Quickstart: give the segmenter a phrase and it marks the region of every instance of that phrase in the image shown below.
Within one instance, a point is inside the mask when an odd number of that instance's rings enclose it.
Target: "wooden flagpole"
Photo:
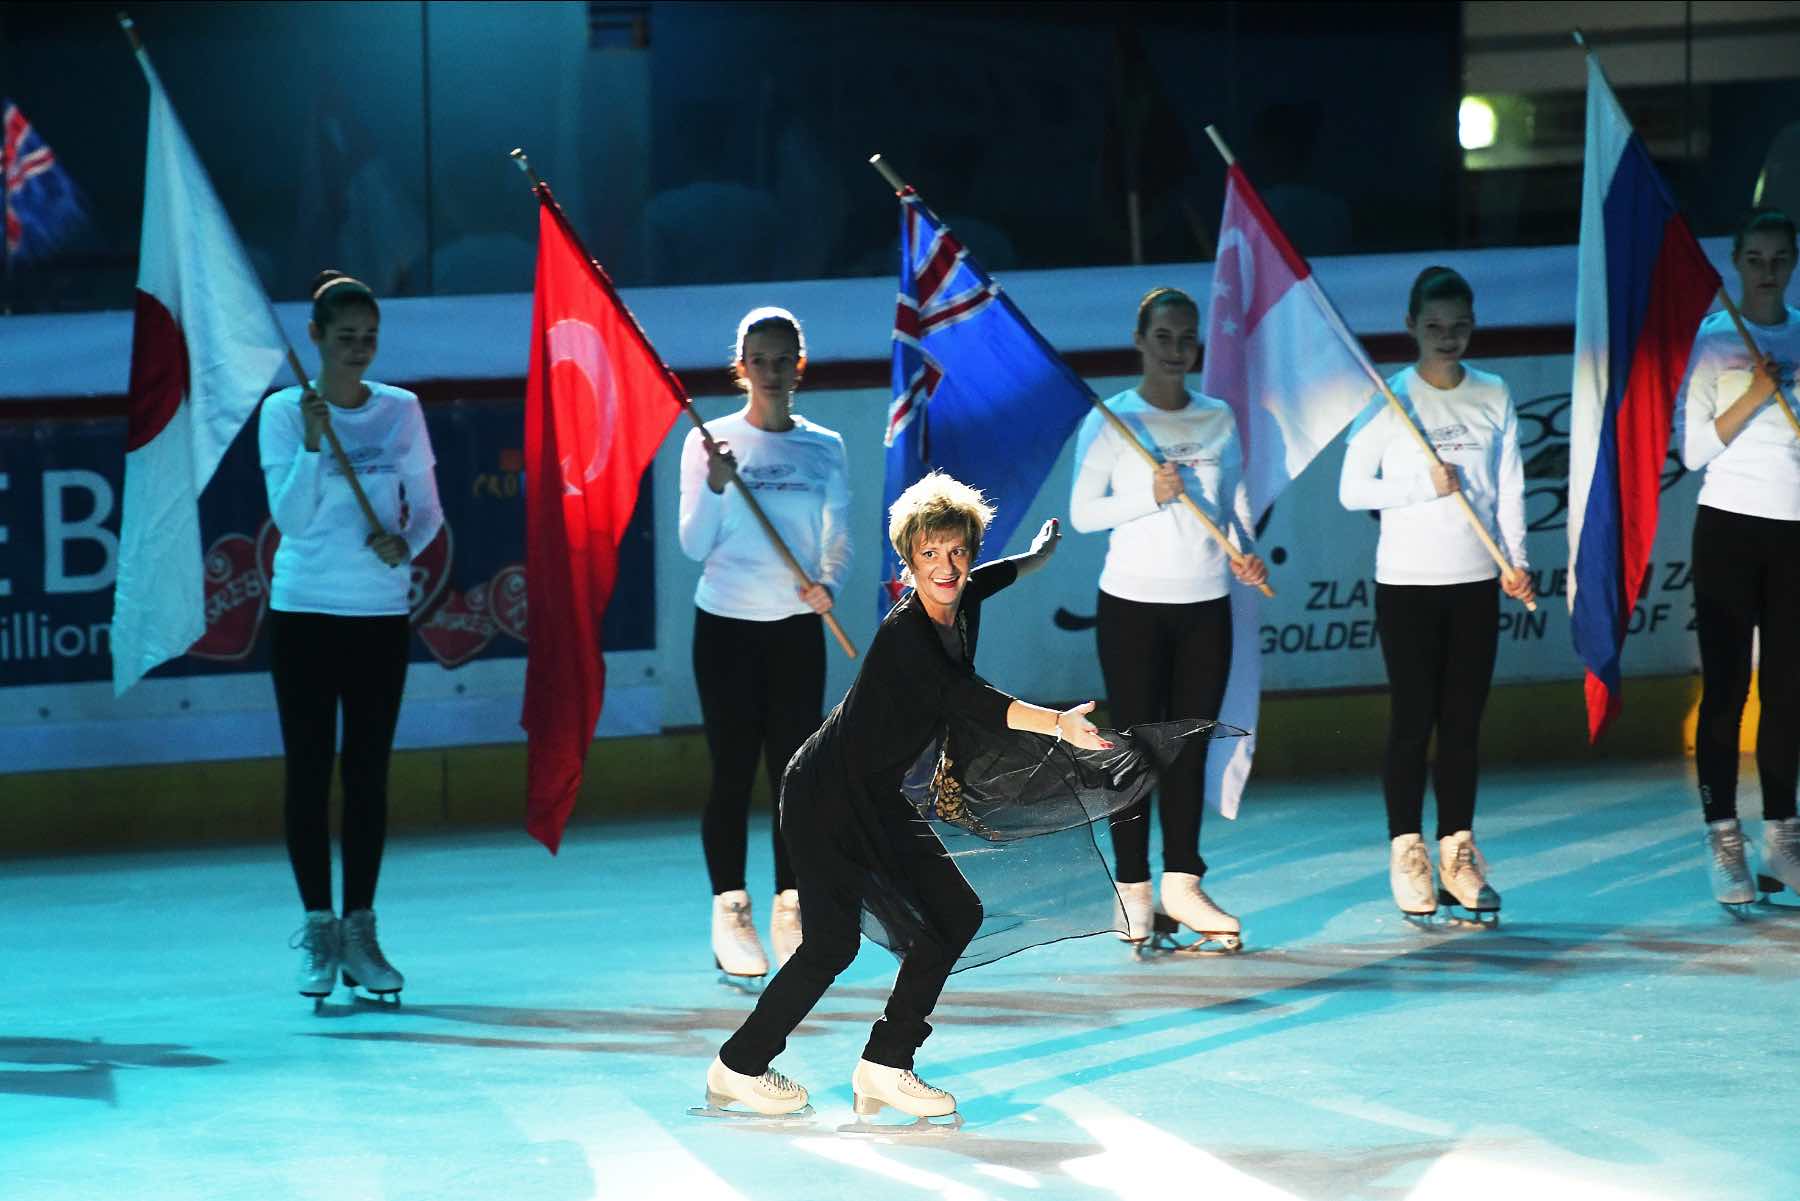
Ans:
[[[1140,455],[1154,470],[1162,465],[1162,460],[1151,450],[1145,447],[1117,414],[1107,407],[1090,389],[1088,395],[1090,401],[1128,445]],[[1201,525],[1205,532],[1217,542],[1234,565],[1241,565],[1246,557],[1229,539],[1222,529],[1203,512],[1184,488],[1179,498]],[[870,164],[888,183],[899,196],[912,190],[879,153],[869,159]],[[1276,594],[1267,582],[1257,586],[1264,596],[1273,598]]]
[[[1748,328],[1738,307],[1729,294],[1722,280],[1718,292],[1719,298],[1745,345],[1757,363],[1761,364],[1766,356]],[[1792,399],[1777,379],[1774,394],[1780,408],[1796,435],[1800,437],[1800,420]],[[1588,59],[1598,59],[1587,42],[1581,30],[1577,28],[1571,31],[1573,40]]]
[[[628,319],[628,325],[661,373],[684,413],[694,424],[710,453],[718,453],[718,446],[678,378],[660,357],[635,317],[621,299],[604,269],[590,254],[546,183],[536,175],[522,149],[515,148],[509,155],[529,181],[532,191],[578,249],[594,280]],[[730,482],[738,487],[742,500],[796,580],[807,589],[816,583],[791,552],[733,464],[730,468]],[[846,656],[855,660],[859,652],[832,611],[820,615]]]
[[[333,456],[345,478],[373,535],[387,533],[375,512],[327,416],[321,427]],[[268,309],[271,322],[282,341],[286,361],[305,395],[314,395],[309,379],[281,325],[272,304],[264,291],[263,296]],[[147,65],[149,61],[146,49],[132,19],[121,10],[116,18],[135,55]]]
[[[1444,466],[1434,447],[1404,408],[1387,382],[1360,349],[1354,357],[1430,461],[1437,466]],[[1505,577],[1515,570],[1476,513],[1460,485],[1454,494],[1468,523]],[[1205,130],[1229,168],[1237,163],[1235,158],[1224,141],[1216,126],[1208,125]],[[1523,601],[1529,611],[1536,611],[1535,600]]]

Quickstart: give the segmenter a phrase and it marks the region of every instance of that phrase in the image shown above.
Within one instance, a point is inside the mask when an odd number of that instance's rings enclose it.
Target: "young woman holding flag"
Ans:
[[[1474,327],[1473,290],[1461,275],[1446,267],[1429,267],[1416,278],[1408,299],[1406,327],[1418,347],[1418,361],[1388,381],[1407,413],[1386,405],[1360,418],[1349,435],[1340,482],[1340,499],[1345,508],[1377,510],[1381,522],[1375,571],[1377,620],[1390,689],[1390,720],[1383,773],[1390,842],[1390,882],[1395,903],[1409,917],[1428,918],[1441,903],[1459,905],[1474,915],[1498,914],[1502,899],[1487,881],[1485,861],[1473,841],[1480,722],[1497,654],[1499,592],[1524,602],[1535,598],[1526,566],[1523,478],[1514,405],[1503,379],[1462,363]],[[1437,889],[1421,832],[1427,751],[1436,730]],[[1513,569],[1503,575],[1452,497],[1460,490],[1504,550]],[[1432,443],[1436,458],[1428,456],[1402,421],[1412,421]]]
[[[1070,522],[1079,532],[1112,531],[1099,583],[1097,644],[1114,727],[1174,717],[1217,715],[1224,696],[1231,662],[1232,630],[1229,591],[1232,579],[1253,587],[1267,580],[1267,566],[1252,552],[1235,563],[1179,501],[1184,491],[1220,528],[1234,531],[1239,548],[1248,551],[1253,537],[1235,418],[1227,403],[1186,388],[1186,377],[1198,361],[1198,307],[1189,295],[1171,288],[1156,288],[1139,301],[1134,339],[1144,367],[1140,384],[1104,402],[1161,461],[1154,470],[1097,410],[1088,416],[1079,430]],[[1199,853],[1207,746],[1197,741],[1186,746],[1158,788],[1163,867],[1160,888],[1153,901],[1149,862],[1149,800],[1112,817],[1111,831],[1127,941],[1142,945],[1152,934],[1155,909],[1202,936],[1202,945],[1234,950],[1241,946],[1241,922],[1215,904],[1200,884],[1208,867]]]
[[[405,983],[377,943],[373,902],[386,834],[388,765],[407,671],[412,560],[434,539],[443,521],[434,476],[435,460],[418,400],[411,392],[363,379],[377,348],[380,314],[374,295],[363,283],[336,271],[325,271],[314,281],[309,336],[320,352],[320,373],[310,388],[286,388],[262,402],[258,438],[271,516],[282,537],[274,558],[270,603],[271,667],[285,751],[285,821],[288,850],[305,910],[305,924],[295,940],[302,951],[299,991],[320,1001],[331,993],[341,970],[346,985],[381,995],[397,995]],[[343,729],[342,920],[332,910],[328,804],[340,709]],[[372,533],[344,463],[349,462],[382,530]],[[345,451],[341,460],[330,445],[333,436]]]
[[[1800,313],[1784,299],[1796,262],[1796,226],[1784,212],[1764,210],[1752,214],[1735,236],[1732,259],[1740,280],[1739,310],[1760,353],[1752,354],[1727,311],[1707,317],[1697,335],[1677,408],[1683,464],[1705,472],[1694,525],[1692,565],[1702,684],[1696,739],[1696,760],[1713,894],[1723,906],[1745,905],[1784,885],[1800,892],[1800,819],[1796,819],[1796,786],[1800,773],[1800,436],[1783,406],[1792,401],[1796,361],[1800,361]],[[1763,875],[1753,880],[1737,815],[1736,799],[1740,724],[1752,674],[1752,648],[1760,635],[1759,719],[1756,750],[1763,802]]]
[[[708,424],[717,451],[710,451],[697,428],[685,440],[681,462],[679,538],[684,554],[705,564],[696,591],[692,659],[711,763],[711,782],[702,824],[702,842],[713,893],[711,940],[716,963],[729,979],[766,977],[770,966],[754,925],[745,881],[748,811],[758,759],[763,762],[774,799],[789,759],[821,720],[826,668],[821,615],[830,612],[851,565],[848,464],[840,435],[792,412],[793,395],[806,365],[804,336],[798,319],[782,308],[757,308],[738,324],[732,366],[749,399],[742,410]],[[801,943],[801,911],[794,872],[778,824],[773,831],[775,887],[770,933],[779,968]],[[800,589],[772,542],[729,483],[734,468],[816,585]]]

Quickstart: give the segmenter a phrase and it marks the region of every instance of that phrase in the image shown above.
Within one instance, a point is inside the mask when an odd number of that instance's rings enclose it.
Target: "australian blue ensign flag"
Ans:
[[[45,257],[86,222],[85,207],[72,180],[57,162],[54,154],[12,100],[0,101],[0,121],[3,125],[3,139],[0,143],[0,166],[3,170],[5,254],[9,260],[23,262]]]
[[[893,340],[893,400],[889,410],[881,543],[885,545],[886,513],[901,492],[935,468],[982,491],[997,513],[984,538],[984,559],[1000,556],[1053,466],[1065,442],[1092,406],[1092,394],[910,187],[901,193],[899,286]],[[883,575],[880,613],[901,595],[898,560],[890,553]]]

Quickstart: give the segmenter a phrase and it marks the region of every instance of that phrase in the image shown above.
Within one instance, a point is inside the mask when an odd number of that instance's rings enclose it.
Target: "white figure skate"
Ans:
[[[1117,934],[1120,939],[1139,948],[1151,937],[1154,909],[1151,882],[1143,881],[1116,884],[1119,905],[1115,912],[1115,920],[1118,927]]]
[[[770,922],[770,936],[778,970],[786,964],[801,944],[803,935],[798,891],[793,888],[776,893],[772,904]]]
[[[1757,882],[1750,868],[1746,843],[1738,819],[1722,819],[1707,824],[1705,835],[1710,883],[1715,900],[1736,916],[1743,916],[1746,908],[1758,899]]]
[[[1450,921],[1455,924],[1488,928],[1497,926],[1502,898],[1487,882],[1487,863],[1475,844],[1470,831],[1463,830],[1439,840],[1438,876],[1439,880],[1438,899],[1441,905],[1452,907]]]
[[[1420,925],[1428,925],[1439,908],[1430,861],[1421,834],[1409,833],[1393,838],[1390,850],[1390,887],[1395,904],[1407,921]]]
[[[1757,876],[1758,888],[1764,893],[1775,893],[1786,887],[1800,894],[1800,818],[1791,818],[1765,821],[1763,828],[1762,871]]]
[[[298,976],[298,989],[302,995],[313,999],[315,1012],[322,1011],[325,1001],[334,990],[340,966],[339,924],[332,910],[308,910],[305,916],[305,923],[290,940],[289,947],[301,950],[302,956]]]
[[[748,992],[757,992],[768,973],[768,960],[754,926],[749,895],[745,890],[733,890],[713,897],[711,933],[712,949],[721,982]]]
[[[376,920],[373,910],[364,909],[346,912],[340,926],[343,983],[353,991],[359,986],[382,1002],[397,1005],[405,980],[386,958],[376,938]]]
[[[1151,938],[1140,947],[1140,954],[1234,954],[1243,948],[1239,919],[1220,908],[1201,887],[1199,875],[1166,871],[1162,876],[1159,893],[1160,904],[1153,916]],[[1185,943],[1178,939],[1183,926],[1200,937]]]
[[[902,1132],[939,1133],[959,1129],[962,1124],[955,1097],[945,1090],[929,1085],[910,1070],[894,1068],[859,1059],[852,1075],[853,1108],[858,1121],[838,1127],[839,1133],[887,1133]],[[884,1123],[871,1120],[879,1116],[886,1105],[915,1120],[902,1123]]]
[[[734,1072],[716,1057],[707,1070],[706,1106],[688,1109],[691,1116],[738,1119],[760,1119],[781,1122],[789,1122],[809,1118],[814,1114],[806,1089],[771,1068],[757,1077]]]

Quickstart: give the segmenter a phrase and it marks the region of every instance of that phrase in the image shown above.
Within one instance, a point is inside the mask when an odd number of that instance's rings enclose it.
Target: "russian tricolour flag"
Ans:
[[[1570,440],[1569,519],[1571,624],[1575,649],[1585,666],[1589,735],[1594,741],[1621,708],[1621,654],[1627,621],[1640,592],[1656,529],[1661,482],[1677,395],[1697,328],[1721,285],[1594,59],[1590,55]]]

